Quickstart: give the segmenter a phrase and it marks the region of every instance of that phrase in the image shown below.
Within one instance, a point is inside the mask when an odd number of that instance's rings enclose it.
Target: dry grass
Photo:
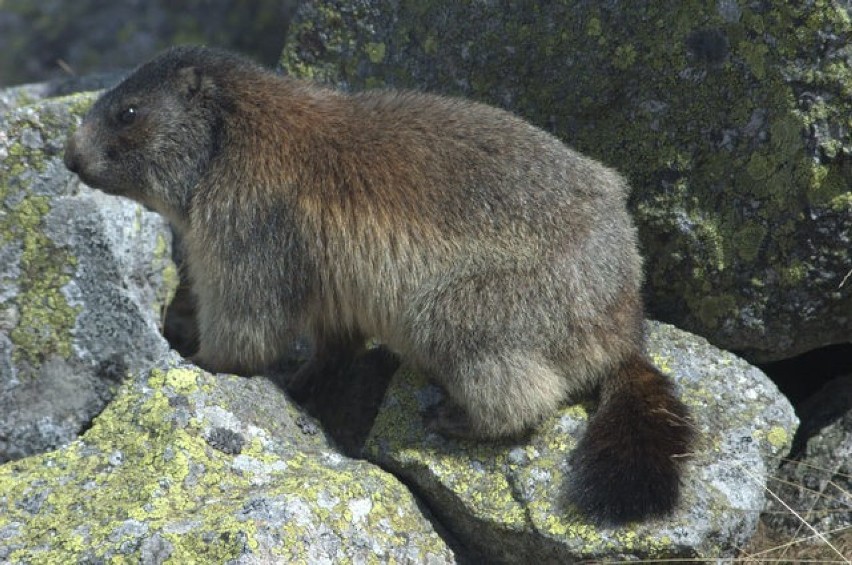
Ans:
[[[848,527],[832,532],[820,532],[830,545],[815,535],[804,535],[791,540],[770,529],[762,520],[756,534],[748,546],[741,551],[741,555],[734,561],[744,563],[766,563],[789,564],[808,563],[831,564],[848,564],[852,558],[852,528]]]
[[[839,462],[837,468],[831,469],[815,468],[811,465],[811,470],[825,477],[820,491],[813,491],[797,485],[813,498],[810,508],[796,513],[782,498],[780,494],[771,487],[767,488],[768,496],[775,499],[785,509],[778,512],[789,512],[800,522],[800,526],[793,536],[773,530],[766,520],[761,519],[757,532],[746,548],[742,548],[739,557],[734,561],[744,563],[767,563],[792,564],[796,563],[843,564],[852,564],[852,526],[840,527],[830,531],[819,531],[810,521],[811,513],[819,500],[829,498],[841,508],[837,511],[847,515],[837,521],[848,521],[848,516],[852,516],[852,493],[843,490],[834,479],[841,478]],[[770,485],[782,483],[783,479],[776,477],[774,481],[770,478]],[[848,482],[849,476],[842,475],[843,480]]]

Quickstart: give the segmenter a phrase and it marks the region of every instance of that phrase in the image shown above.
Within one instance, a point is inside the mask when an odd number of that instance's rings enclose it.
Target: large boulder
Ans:
[[[213,376],[183,364],[176,355],[165,359],[142,377],[129,380],[82,438],[62,449],[0,466],[0,563],[101,563],[106,562],[165,563],[293,563],[388,562],[418,564],[455,563],[455,556],[422,513],[413,495],[393,476],[368,463],[347,458],[333,450],[315,423],[303,416],[269,380],[221,375]]]
[[[428,2],[314,0],[304,3],[294,22],[281,62],[286,72],[354,89],[385,86],[408,87],[465,96],[507,108],[558,135],[570,145],[626,173],[635,188],[632,202],[646,256],[650,313],[758,362],[787,357],[809,349],[852,340],[852,280],[845,279],[852,269],[852,182],[850,126],[852,79],[849,69],[851,18],[846,3],[766,1],[762,2],[554,2],[548,3]]]
[[[103,408],[126,373],[144,369],[169,350],[157,324],[178,278],[170,256],[170,231],[162,218],[131,202],[90,190],[71,178],[61,161],[65,137],[91,102],[92,94],[61,100],[51,100],[12,110],[0,120],[0,462],[52,449],[74,439]]]
[[[663,324],[649,324],[649,347],[652,360],[675,380],[685,403],[691,408],[699,438],[693,453],[686,461],[681,505],[673,516],[613,529],[593,527],[564,499],[563,488],[571,472],[567,457],[584,431],[591,404],[571,406],[548,420],[527,440],[508,444],[489,444],[451,441],[425,431],[421,420],[440,399],[440,391],[414,375],[402,372],[392,383],[367,444],[369,456],[416,487],[439,518],[476,557],[488,563],[569,562],[605,559],[732,558],[754,533],[764,504],[767,481],[774,473],[778,458],[788,450],[797,421],[790,404],[764,374],[733,355],[716,349],[705,340]]]

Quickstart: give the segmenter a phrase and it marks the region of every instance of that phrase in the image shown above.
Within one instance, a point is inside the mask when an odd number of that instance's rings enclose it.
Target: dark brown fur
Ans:
[[[548,134],[503,111],[480,104],[417,93],[385,91],[348,95],[276,75],[224,51],[177,47],[145,65],[100,99],[68,143],[65,163],[89,185],[137,199],[168,217],[184,238],[189,272],[199,309],[200,351],[196,361],[211,370],[247,373],[262,371],[302,332],[313,336],[317,353],[295,376],[290,386],[296,395],[358,354],[366,337],[376,337],[445,387],[450,399],[433,425],[446,434],[490,438],[518,435],[537,425],[567,400],[581,397],[601,386],[603,401],[573,459],[572,501],[598,520],[620,522],[671,511],[679,493],[678,456],[688,449],[687,409],[672,394],[671,385],[642,355],[641,265],[634,228],[625,207],[627,186],[618,174],[573,151]]]

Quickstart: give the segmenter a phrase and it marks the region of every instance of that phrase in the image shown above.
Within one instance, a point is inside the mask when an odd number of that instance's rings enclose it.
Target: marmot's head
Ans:
[[[147,205],[180,224],[186,219],[195,186],[220,148],[224,137],[223,119],[232,104],[224,84],[229,70],[254,66],[241,58],[223,51],[196,47],[178,47],[167,51],[141,66],[120,83],[97,100],[75,133],[68,138],[64,160],[67,167],[89,185],[109,193],[130,197]]]

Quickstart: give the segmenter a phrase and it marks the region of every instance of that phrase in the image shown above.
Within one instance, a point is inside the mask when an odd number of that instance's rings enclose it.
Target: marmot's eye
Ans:
[[[126,125],[131,124],[136,118],[138,114],[138,110],[133,104],[122,109],[118,114],[118,120],[121,124]]]

